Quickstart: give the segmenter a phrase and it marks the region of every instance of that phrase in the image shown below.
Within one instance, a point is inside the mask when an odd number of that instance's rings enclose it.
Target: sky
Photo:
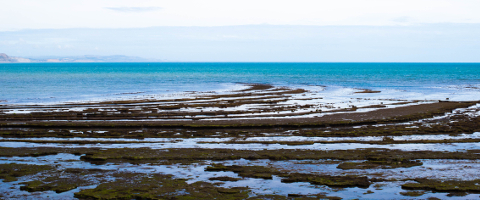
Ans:
[[[480,48],[480,1],[476,0],[339,0],[331,1],[315,0],[277,1],[261,0],[223,1],[209,0],[177,0],[173,1],[151,0],[84,0],[80,1],[62,0],[1,0],[0,13],[0,53],[16,56],[31,57],[54,56],[103,55],[118,55],[137,56],[165,61],[262,62],[276,61],[311,62],[480,62],[480,57],[476,53]]]

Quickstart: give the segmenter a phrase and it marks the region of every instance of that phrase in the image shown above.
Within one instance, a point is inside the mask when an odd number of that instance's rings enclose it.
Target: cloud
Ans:
[[[412,20],[411,18],[406,16],[402,16],[402,17],[395,18],[390,21],[401,23],[406,23],[412,21]]]
[[[156,11],[162,9],[161,7],[105,7],[105,9],[108,9],[113,11],[122,12],[147,12]]]

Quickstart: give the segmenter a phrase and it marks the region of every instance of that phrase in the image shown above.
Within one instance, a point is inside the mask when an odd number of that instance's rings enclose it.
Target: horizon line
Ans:
[[[480,62],[464,62],[460,61],[460,62],[426,61],[418,61],[414,62],[410,61],[357,61],[152,61],[154,62],[146,61],[141,61],[127,62],[121,61],[123,62],[0,62],[0,64],[43,64],[41,63],[48,64],[60,64],[65,63],[72,64],[79,63],[77,64],[94,63],[253,63],[309,63],[384,63],[388,64],[393,63],[403,63],[407,64],[410,63],[414,64],[415,63],[422,63],[429,64],[427,63],[444,64],[456,64],[460,63],[469,64],[480,64]]]

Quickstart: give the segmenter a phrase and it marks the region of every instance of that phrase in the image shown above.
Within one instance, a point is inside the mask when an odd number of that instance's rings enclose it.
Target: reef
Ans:
[[[47,105],[0,105],[0,153],[0,198],[149,199],[337,199],[371,198],[376,195],[400,199],[412,197],[425,199],[446,198],[453,196],[466,196],[479,193],[480,178],[476,173],[480,168],[480,150],[475,147],[480,140],[480,101],[465,102],[422,100],[380,99],[374,96],[382,91],[362,89],[352,91],[352,97],[335,103],[329,102],[328,97],[305,89],[280,87],[261,84],[248,84],[248,89],[224,93],[206,92],[191,92],[184,96],[161,99],[156,98]]]
[[[75,194],[75,198],[86,199],[233,199],[246,199],[248,196],[248,188],[227,188],[217,187],[211,183],[203,182],[197,182],[189,184],[183,179],[175,179],[168,175],[155,174],[145,175],[147,174],[125,173],[120,173],[115,175],[117,179],[112,182],[99,184],[96,188],[83,190]]]
[[[282,182],[288,183],[297,182],[308,182],[312,184],[319,185],[324,185],[332,187],[359,187],[368,188],[371,184],[367,177],[351,176],[348,175],[344,176],[335,176],[321,175],[309,174],[291,173],[279,171],[278,170],[261,166],[239,166],[235,165],[231,166],[219,165],[214,165],[206,168],[206,171],[231,171],[239,174],[238,176],[255,178],[270,179],[275,175],[283,178]]]
[[[415,183],[407,183],[402,185],[402,189],[415,190],[429,190],[439,192],[465,192],[480,193],[480,180],[463,181],[453,180],[440,180],[420,179],[415,179]]]
[[[36,174],[45,171],[50,170],[53,168],[51,166],[45,165],[35,165],[21,164],[11,163],[9,164],[0,164],[0,180],[1,178],[5,182],[17,181],[18,176],[19,177]]]

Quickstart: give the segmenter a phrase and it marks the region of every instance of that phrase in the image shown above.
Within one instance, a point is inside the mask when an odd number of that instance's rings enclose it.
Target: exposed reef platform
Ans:
[[[113,199],[347,199],[363,198],[400,199],[406,198],[441,199],[452,197],[480,198],[480,101],[457,101],[384,98],[381,90],[351,89],[349,94],[340,98],[322,93],[326,86],[312,86],[308,88],[293,88],[259,84],[248,84],[243,89],[229,92],[186,92],[182,95],[165,98],[144,98],[95,102],[81,102],[41,105],[0,104],[0,198]]]

